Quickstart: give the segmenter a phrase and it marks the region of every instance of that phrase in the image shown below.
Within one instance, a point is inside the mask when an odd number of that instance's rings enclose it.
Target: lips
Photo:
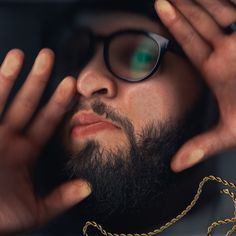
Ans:
[[[79,135],[79,136],[87,134],[90,134],[99,131],[99,130],[119,128],[119,127],[106,119],[91,113],[80,113],[82,114],[77,114],[72,117],[71,126],[71,133],[77,136]]]

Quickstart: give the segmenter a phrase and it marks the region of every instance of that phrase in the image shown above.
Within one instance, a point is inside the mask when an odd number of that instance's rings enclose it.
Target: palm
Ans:
[[[236,137],[236,130],[232,129],[236,126],[236,95],[235,91],[236,85],[236,69],[235,65],[236,59],[236,50],[235,43],[236,39],[235,35],[230,38],[226,38],[219,43],[219,45],[209,58],[203,65],[202,73],[208,84],[215,96],[217,100],[219,108],[220,114],[220,125],[227,129],[232,134]]]
[[[2,232],[13,232],[25,230],[36,225],[39,223],[40,211],[39,205],[36,198],[30,178],[28,170],[21,167],[19,170],[15,169],[15,171],[12,169],[3,171],[1,174],[1,178],[0,183],[1,188],[0,195],[1,193],[0,203],[2,220],[0,220],[1,225],[0,230]]]

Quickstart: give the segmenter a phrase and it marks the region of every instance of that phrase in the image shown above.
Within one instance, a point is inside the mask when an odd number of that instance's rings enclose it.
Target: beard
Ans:
[[[113,150],[104,150],[98,141],[88,141],[78,153],[69,153],[70,158],[67,163],[66,168],[71,178],[78,178],[86,180],[91,185],[92,193],[87,202],[86,208],[90,213],[94,217],[105,220],[114,215],[139,213],[146,209],[158,208],[162,203],[162,198],[165,192],[170,189],[172,184],[174,184],[176,174],[171,171],[170,166],[171,159],[183,143],[188,139],[201,131],[201,127],[204,110],[202,100],[200,100],[187,112],[178,120],[170,120],[163,122],[149,121],[143,128],[140,134],[135,135],[132,123],[112,108],[97,100],[91,106],[93,111],[99,115],[106,115],[106,117],[118,123],[125,131],[128,141],[128,147],[118,146]],[[76,111],[83,109],[81,105]]]

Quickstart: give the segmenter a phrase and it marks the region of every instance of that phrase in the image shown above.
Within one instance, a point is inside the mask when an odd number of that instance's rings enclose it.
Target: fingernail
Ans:
[[[66,194],[67,198],[66,199],[70,206],[71,206],[83,200],[89,196],[92,192],[92,190],[88,182],[84,180],[75,180],[74,184],[70,185],[70,186],[67,190]]]
[[[72,89],[73,87],[74,89],[74,85],[73,78],[71,77],[67,77],[62,81],[62,85],[63,89],[66,89],[67,91]]]
[[[50,64],[50,57],[47,53],[43,52],[44,53],[40,53],[36,59],[33,69],[33,70],[35,74],[40,74],[38,75],[45,73],[45,71],[49,68]]]
[[[12,76],[16,73],[19,68],[21,64],[21,63],[18,57],[10,56],[11,57],[7,57],[4,61],[1,67],[1,72],[3,76],[10,77]]]
[[[68,103],[70,102],[75,93],[75,89],[76,90],[74,82],[71,77],[68,77],[64,79],[61,83],[59,87],[59,92],[61,97],[66,98]]]
[[[173,6],[166,0],[157,0],[155,4],[156,7],[159,13],[170,19],[174,19],[176,16],[176,12]]]
[[[87,197],[92,193],[92,190],[90,186],[87,182],[85,182],[83,183],[84,187],[82,191],[82,197],[86,198]]]
[[[190,154],[188,158],[179,160],[173,161],[173,163],[171,163],[172,170],[176,172],[179,172],[191,167],[203,160],[204,156],[204,151],[201,149],[196,149]]]
[[[196,149],[196,150],[192,152],[187,160],[186,164],[185,165],[186,168],[190,167],[198,163],[203,159],[204,155],[204,151],[201,149]]]

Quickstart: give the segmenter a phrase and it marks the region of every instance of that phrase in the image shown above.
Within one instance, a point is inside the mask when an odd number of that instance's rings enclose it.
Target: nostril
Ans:
[[[108,89],[104,88],[99,90],[94,92],[93,95],[98,94],[103,95],[108,93]]]

